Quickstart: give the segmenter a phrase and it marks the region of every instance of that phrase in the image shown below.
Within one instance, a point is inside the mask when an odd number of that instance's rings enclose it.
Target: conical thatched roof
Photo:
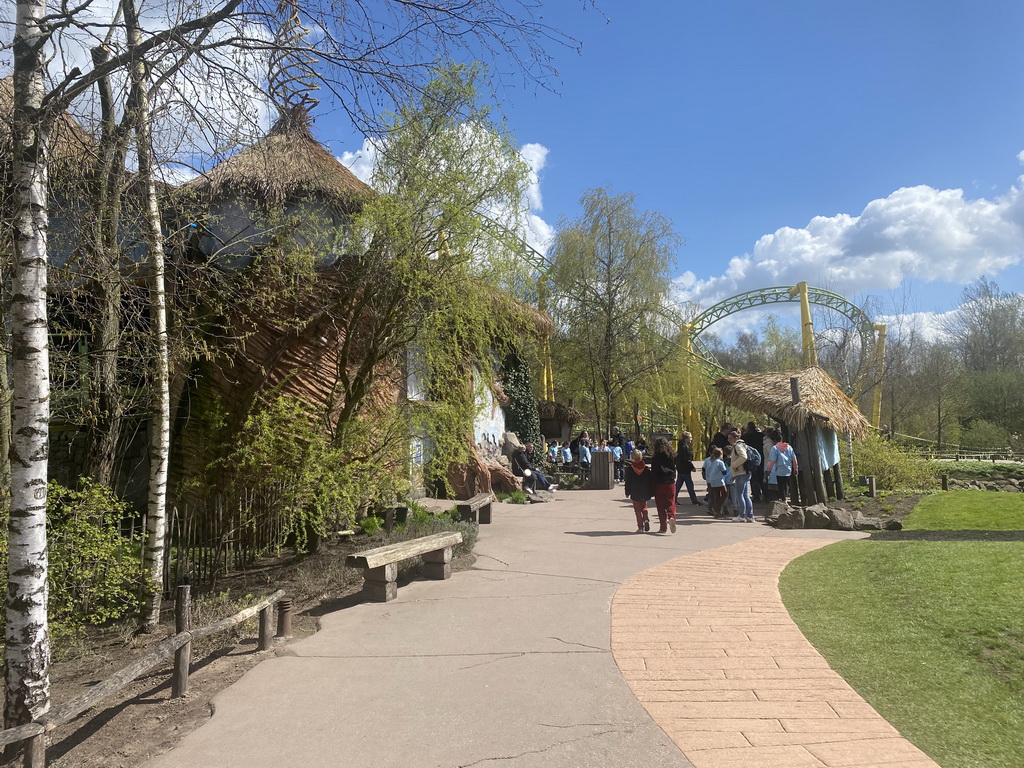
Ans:
[[[251,195],[267,202],[279,204],[287,200],[318,196],[347,209],[358,207],[360,201],[374,194],[373,190],[358,178],[313,137],[308,117],[304,112],[299,111],[278,120],[266,137],[186,184],[183,188],[210,199],[242,193]]]
[[[76,171],[85,174],[92,166],[96,153],[96,143],[93,138],[74,117],[64,111],[56,120],[50,136],[49,157],[51,165],[73,165]],[[0,80],[0,156],[5,164],[9,162],[12,154],[12,133],[14,94],[13,78],[9,76]]]
[[[810,421],[818,426],[831,428],[839,433],[849,432],[857,436],[865,434],[870,425],[856,405],[824,370],[816,366],[807,369],[752,374],[721,378],[714,385],[724,403],[755,413],[763,413],[801,429]],[[792,377],[798,377],[801,401],[793,405],[790,381]]]

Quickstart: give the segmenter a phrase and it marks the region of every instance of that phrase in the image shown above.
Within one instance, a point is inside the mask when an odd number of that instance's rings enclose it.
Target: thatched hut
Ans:
[[[338,267],[342,255],[332,251],[338,232],[374,193],[313,137],[307,116],[300,110],[279,120],[264,138],[181,187],[176,205],[192,224],[189,262],[215,266],[203,272],[199,281],[220,281],[219,305],[196,310],[210,314],[210,339],[229,338],[231,357],[214,362],[200,360],[187,378],[179,378],[180,403],[175,468],[179,477],[200,475],[214,456],[208,454],[220,449],[204,423],[203,414],[227,410],[223,426],[228,434],[236,434],[255,403],[268,396],[290,396],[309,406],[310,413],[324,414],[343,405],[335,397],[343,335],[335,327],[331,310],[345,286],[345,275]],[[264,293],[278,274],[273,260],[287,250],[306,248],[316,256],[317,279],[290,289],[286,298],[271,295],[256,299],[249,292],[258,285]],[[400,395],[401,371],[388,370],[382,377],[382,386],[370,396],[371,401],[390,402]]]
[[[719,379],[714,385],[723,403],[754,413],[763,413],[779,422],[800,456],[801,466],[809,470],[801,479],[801,494],[808,503],[826,502],[829,497],[843,498],[843,487],[840,469],[838,434],[860,436],[868,432],[869,422],[836,382],[820,367],[742,375]]]

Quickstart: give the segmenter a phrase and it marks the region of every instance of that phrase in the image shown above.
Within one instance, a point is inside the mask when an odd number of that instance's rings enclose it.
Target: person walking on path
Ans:
[[[787,492],[792,499],[793,490],[790,479],[798,473],[798,462],[792,446],[782,440],[781,433],[777,430],[772,430],[771,435],[776,441],[769,454],[765,469],[769,472],[769,484],[777,484],[782,502],[787,500]]]
[[[625,491],[632,503],[636,518],[637,526],[637,533],[648,532],[650,528],[648,509],[648,502],[653,494],[653,477],[651,469],[645,464],[641,451],[634,451],[631,457],[631,461],[625,472]]]
[[[707,483],[710,496],[710,507],[712,515],[717,518],[722,515],[722,511],[727,494],[726,485],[726,480],[728,469],[722,460],[723,454],[722,450],[716,446],[712,448],[710,455],[704,460],[702,472]]]
[[[766,498],[763,467],[759,467],[750,472],[750,494],[753,502],[764,502]],[[742,433],[741,438],[746,445],[754,448],[759,452],[763,449],[764,433],[754,421],[750,421]]]
[[[654,484],[654,495],[660,523],[659,533],[676,532],[675,507],[675,485],[676,477],[674,456],[667,438],[660,437],[655,440],[651,467]]]
[[[678,451],[675,464],[677,472],[676,505],[678,502],[678,498],[681,487],[685,485],[692,504],[699,507],[700,503],[695,493],[692,474],[696,469],[693,463],[692,442],[692,434],[687,431],[682,433],[678,446]]]
[[[730,471],[734,485],[733,492],[734,509],[738,515],[731,519],[735,522],[753,522],[753,506],[749,491],[750,474],[746,466],[748,455],[747,444],[742,440],[739,431],[732,430],[727,437],[732,448]]]

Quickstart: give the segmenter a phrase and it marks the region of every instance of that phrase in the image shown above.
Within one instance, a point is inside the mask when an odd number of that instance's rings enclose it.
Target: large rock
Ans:
[[[797,507],[786,508],[788,509],[778,515],[776,526],[781,529],[804,529],[804,509]]]
[[[831,518],[828,508],[823,504],[817,504],[804,508],[804,527],[811,529],[827,529],[831,522]]]
[[[772,518],[777,518],[791,509],[787,502],[779,500],[774,500],[769,503],[767,514],[767,517]]]
[[[897,531],[903,529],[903,525],[901,521],[895,519],[891,519],[884,523],[884,530]]]
[[[521,478],[517,477],[512,473],[510,463],[507,457],[501,456],[497,462],[488,464],[492,489],[495,493],[511,493],[521,488]]]
[[[853,513],[848,510],[838,508],[829,510],[831,521],[828,527],[833,530],[851,531],[855,530],[854,522],[855,520]]]
[[[854,522],[855,528],[857,530],[881,530],[881,524],[879,518],[875,517],[868,517],[858,514]]]
[[[519,439],[515,432],[505,432],[502,440],[501,447],[502,456],[510,457],[518,449],[524,447],[523,443]]]

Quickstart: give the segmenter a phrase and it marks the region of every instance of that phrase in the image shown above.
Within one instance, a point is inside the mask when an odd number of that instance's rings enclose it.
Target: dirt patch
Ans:
[[[855,517],[858,513],[866,517],[879,519],[883,528],[885,523],[894,520],[901,522],[913,509],[923,496],[922,494],[908,494],[888,493],[884,497],[874,498],[861,496],[839,501],[828,502],[828,507],[849,510]]]
[[[170,699],[170,678],[174,659],[141,677],[98,706],[52,732],[48,739],[47,757],[50,768],[134,768],[175,746],[187,734],[204,723],[212,715],[210,700],[260,662],[283,652],[291,644],[318,631],[320,616],[361,602],[362,572],[343,566],[346,554],[376,545],[365,537],[325,544],[316,555],[263,560],[250,570],[222,579],[217,585],[213,608],[194,619],[194,626],[202,626],[256,602],[280,588],[294,600],[293,637],[278,641],[272,650],[257,652],[255,619],[231,631],[195,642],[187,696]],[[126,627],[93,630],[67,658],[51,665],[51,697],[54,706],[77,696],[136,659],[173,634],[173,603],[167,602],[160,632],[134,638]],[[417,577],[417,565],[413,561],[400,571],[399,587]],[[466,554],[453,559],[453,571],[471,568],[476,555]],[[9,758],[2,765],[20,765],[20,759]]]

